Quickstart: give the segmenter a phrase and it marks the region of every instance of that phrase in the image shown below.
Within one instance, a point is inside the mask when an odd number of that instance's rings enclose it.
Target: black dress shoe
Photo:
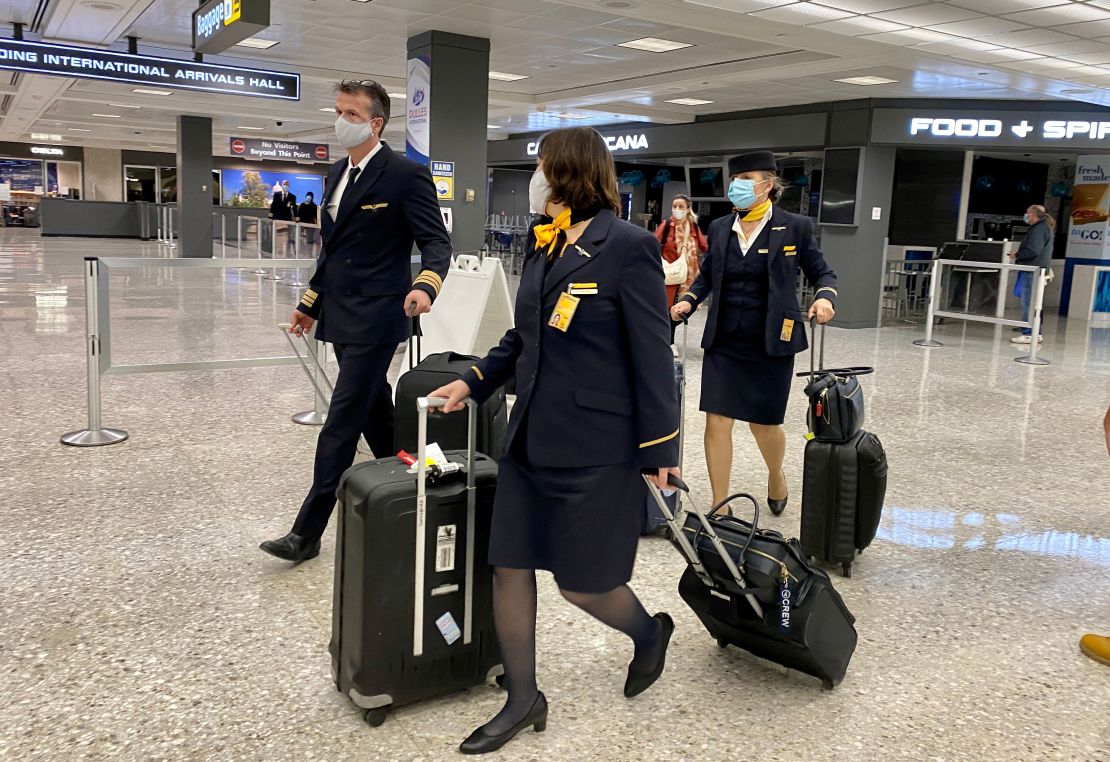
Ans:
[[[267,553],[280,559],[297,563],[312,559],[319,555],[320,549],[320,539],[312,540],[294,533],[290,533],[278,539],[265,541],[260,544],[260,549]]]
[[[483,754],[499,750],[521,732],[531,726],[538,733],[543,732],[546,728],[548,714],[548,706],[544,694],[539,692],[533,706],[522,720],[503,733],[494,735],[487,732],[484,725],[473,732],[461,744],[459,748],[461,753],[470,755]]]
[[[778,516],[782,515],[786,508],[788,503],[788,496],[781,499],[773,499],[768,496],[767,501],[769,508],[773,515]]]
[[[661,622],[660,642],[654,650],[654,660],[647,664],[638,664],[636,658],[629,664],[624,693],[627,698],[633,698],[648,689],[661,675],[665,667],[666,655],[670,640],[674,630],[674,623],[671,617],[665,613],[657,613],[653,618]]]

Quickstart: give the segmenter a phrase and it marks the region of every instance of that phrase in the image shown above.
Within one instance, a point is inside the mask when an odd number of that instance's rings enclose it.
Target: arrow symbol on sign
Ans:
[[[1013,134],[1020,138],[1025,138],[1034,128],[1029,124],[1027,120],[1022,120],[1021,124],[1011,126],[1011,130]]]

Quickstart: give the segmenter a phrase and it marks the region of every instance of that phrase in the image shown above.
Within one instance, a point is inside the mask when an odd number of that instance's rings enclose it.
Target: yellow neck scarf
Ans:
[[[547,247],[547,256],[551,257],[562,233],[564,241],[566,232],[571,226],[571,211],[568,207],[556,217],[551,224],[538,225],[533,229],[536,240],[535,249]]]
[[[768,199],[755,205],[749,210],[733,209],[737,212],[744,213],[744,216],[740,219],[745,222],[752,222],[761,220],[771,206],[771,201]]]

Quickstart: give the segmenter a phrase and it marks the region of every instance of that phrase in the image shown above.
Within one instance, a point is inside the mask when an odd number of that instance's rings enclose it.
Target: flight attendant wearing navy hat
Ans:
[[[592,128],[571,128],[550,132],[539,142],[539,167],[530,186],[531,209],[544,215],[533,229],[516,302],[515,327],[461,379],[432,393],[449,399],[445,411],[458,410],[467,396],[483,401],[515,374],[517,395],[499,468],[488,561],[494,566],[494,616],[505,669],[508,700],[501,712],[462,742],[461,751],[473,754],[496,750],[529,726],[540,732],[546,727],[547,702],[535,683],[536,569],[551,570],[564,597],[594,617],[627,635],[635,645],[623,692],[630,698],[647,689],[662,673],[673,623],[668,614],[649,616],[629,586],[647,496],[641,473],[650,473],[658,486],[665,486],[668,473],[677,473],[679,414],[667,317],[662,310],[664,284],[659,243],[652,234],[618,218],[619,202],[614,163],[603,138]]]
[[[714,504],[728,497],[732,455],[732,431],[735,420],[747,421],[768,469],[768,507],[779,516],[787,506],[787,483],[782,467],[787,439],[782,427],[793,377],[794,356],[808,347],[804,325],[808,316],[823,324],[833,318],[837,278],[818,248],[810,218],[782,210],[773,204],[783,189],[773,154],[767,150],[738,155],[729,161],[730,184],[728,194],[735,211],[712,222],[709,229],[709,249],[696,282],[670,311],[676,322],[713,295],[702,340],[704,355],[700,409],[706,413],[705,450]],[[799,269],[815,289],[815,299],[806,314],[797,300],[796,285]]]

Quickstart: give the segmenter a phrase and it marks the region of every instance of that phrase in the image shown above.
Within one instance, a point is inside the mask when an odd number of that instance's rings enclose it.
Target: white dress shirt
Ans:
[[[758,239],[767,223],[771,218],[774,206],[770,206],[750,236],[746,237],[741,226],[742,214],[737,212],[732,229],[736,233],[743,257],[746,256],[753,243]]]
[[[382,148],[382,144],[380,140],[375,147],[356,165],[348,158],[348,165],[341,174],[334,190],[329,196],[326,209],[333,221],[336,219],[340,203],[347,186],[350,170],[356,166],[360,169],[359,176],[360,178],[369,162]]]

